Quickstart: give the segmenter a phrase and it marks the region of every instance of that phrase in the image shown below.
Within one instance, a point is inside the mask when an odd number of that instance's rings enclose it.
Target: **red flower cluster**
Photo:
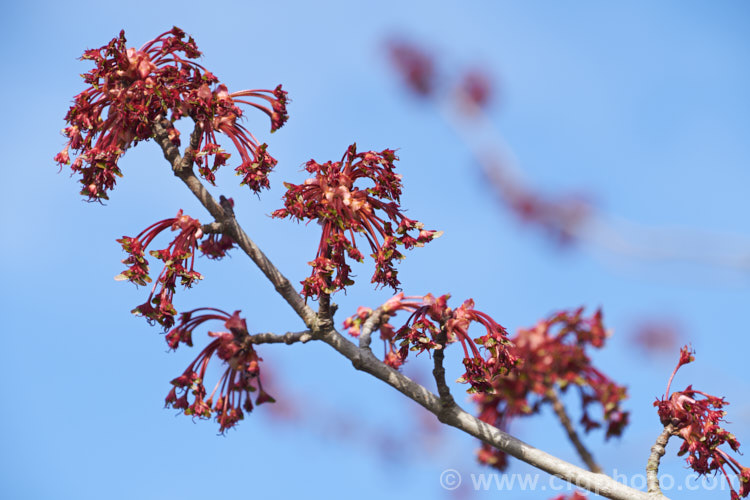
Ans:
[[[173,326],[176,312],[172,302],[178,277],[182,285],[189,288],[198,280],[202,279],[201,274],[194,270],[195,252],[199,241],[204,235],[199,221],[183,214],[181,209],[175,218],[165,219],[154,224],[145,229],[135,237],[124,236],[118,241],[130,256],[122,261],[130,267],[114,278],[118,280],[127,280],[138,285],[145,285],[153,280],[148,274],[149,268],[144,252],[158,234],[168,229],[180,232],[165,249],[149,251],[150,255],[164,262],[164,266],[157,279],[147,301],[134,309],[132,313],[144,316],[151,322],[157,322],[167,329]],[[224,236],[217,242],[213,234],[201,246],[201,250],[211,258],[219,258],[224,256],[227,249],[232,248],[232,240]]]
[[[208,259],[218,260],[226,256],[226,252],[234,247],[235,243],[233,239],[224,233],[219,234],[214,233],[209,235],[200,245],[199,249]]]
[[[556,199],[531,190],[512,174],[501,159],[488,156],[484,160],[483,174],[497,195],[500,202],[507,205],[510,210],[524,223],[531,224],[544,229],[558,241],[564,244],[576,241],[583,225],[591,218],[592,206],[583,196],[575,195],[567,195]]]
[[[401,176],[394,172],[394,162],[397,158],[393,150],[358,152],[354,143],[348,148],[341,161],[319,164],[311,159],[306,165],[306,170],[316,176],[299,185],[285,183],[287,191],[284,197],[285,208],[274,211],[273,217],[289,217],[299,220],[317,220],[322,226],[322,234],[316,257],[310,264],[313,268],[312,275],[303,281],[303,294],[307,297],[332,293],[354,283],[350,276],[351,269],[346,260],[346,256],[362,263],[364,257],[355,244],[355,233],[363,234],[371,248],[376,267],[371,282],[396,289],[400,283],[393,262],[404,258],[397,248],[401,244],[407,249],[420,246],[440,236],[442,232],[424,230],[422,224],[403,215],[399,203],[401,191]],[[353,184],[360,181],[371,181],[374,185],[370,187],[360,187]],[[413,230],[419,232],[415,237],[408,233]]]
[[[222,85],[211,91],[209,85],[217,84],[219,79],[192,60],[201,56],[193,39],[176,27],[149,42],[139,49],[127,48],[124,32],[101,48],[87,50],[81,58],[93,61],[96,67],[82,76],[89,87],[76,96],[65,118],[69,125],[63,132],[68,139],[66,147],[54,159],[62,166],[70,163],[70,149],[79,153],[71,167],[73,172],[82,174],[83,193],[90,201],[108,199],[107,191],[113,188],[117,177],[122,175],[118,165],[119,159],[129,147],[154,136],[153,124],[169,115],[172,121],[187,115],[202,125],[204,144],[197,158],[202,174],[213,182],[213,171],[229,157],[216,143],[214,131],[227,134],[240,152],[242,163],[236,170],[245,177],[244,182],[256,191],[267,186],[266,175],[275,162],[248,132],[235,122],[243,115],[231,97],[250,97],[268,100],[270,107],[242,100],[236,101],[253,106],[269,114],[274,131],[286,121],[286,94],[279,86],[275,91],[256,90],[228,94]],[[203,157],[210,154],[217,156],[213,168],[209,169]],[[174,145],[179,145],[179,131],[171,128],[170,137]]]
[[[261,110],[270,117],[272,124],[271,132],[274,132],[284,124],[289,117],[286,111],[287,95],[280,85],[274,90],[245,90],[229,94],[225,85],[219,85],[212,92],[207,83],[192,92],[187,100],[189,105],[188,112],[193,119],[202,126],[201,144],[195,158],[202,176],[212,183],[215,179],[214,172],[221,166],[225,165],[230,156],[220,147],[216,138],[216,132],[221,132],[229,137],[239,152],[242,162],[235,170],[237,174],[243,176],[242,184],[247,184],[253,191],[258,192],[263,188],[269,188],[269,183],[267,177],[277,161],[267,153],[267,144],[260,144],[250,132],[236,121],[242,116],[242,111],[236,103],[245,104]],[[246,97],[266,100],[269,105],[263,105],[241,98]],[[208,162],[209,155],[215,157],[211,167]]]
[[[522,367],[505,377],[494,379],[493,392],[478,394],[474,397],[479,406],[479,418],[500,428],[507,428],[510,420],[517,416],[525,416],[538,413],[542,405],[550,402],[547,395],[549,391],[559,389],[565,391],[571,386],[576,386],[580,392],[583,412],[581,423],[587,432],[607,423],[606,437],[619,436],[628,422],[628,413],[621,409],[620,404],[626,397],[626,388],[618,385],[593,366],[586,352],[587,345],[598,348],[603,346],[607,333],[602,323],[602,315],[600,310],[589,318],[582,318],[583,307],[572,312],[562,311],[528,329],[520,329],[515,337],[510,339],[513,344],[509,349],[510,353],[522,361]],[[508,465],[505,454],[484,444],[478,454],[479,461],[502,470]],[[589,405],[595,402],[601,403],[603,413],[601,421],[593,420],[588,411]]]
[[[490,155],[478,159],[483,166],[484,174],[501,201],[523,222],[543,228],[562,243],[575,241],[583,226],[591,217],[592,206],[584,197],[572,195],[556,199],[531,190],[521,182],[503,162],[503,158]],[[493,84],[488,75],[481,70],[471,69],[462,72],[454,69],[444,73],[452,77],[452,86],[438,89],[437,82],[436,58],[419,45],[401,41],[395,41],[388,44],[388,53],[396,71],[403,79],[408,89],[421,97],[430,97],[436,104],[450,100],[461,110],[470,115],[489,104],[493,94]],[[453,95],[447,93],[452,87]]]
[[[407,42],[394,41],[388,44],[388,49],[389,55],[395,67],[401,74],[410,90],[421,96],[428,96],[432,94],[434,90],[436,79],[436,72],[433,58],[419,47]]]
[[[478,69],[474,69],[466,72],[463,76],[463,79],[460,86],[461,96],[471,104],[473,108],[479,108],[486,107],[489,103],[492,97],[493,90],[493,86],[489,76],[485,71]]]
[[[166,405],[184,411],[185,415],[207,419],[213,414],[220,427],[221,434],[244,418],[244,412],[252,412],[251,392],[259,391],[255,401],[257,405],[275,400],[263,390],[260,378],[259,362],[261,361],[252,345],[245,320],[240,318],[238,310],[231,315],[218,309],[210,308],[201,308],[181,314],[179,324],[167,334],[167,342],[172,349],[176,349],[180,341],[192,347],[192,333],[195,328],[206,321],[215,320],[223,321],[229,332],[209,332],[209,336],[215,338],[188,367],[182,375],[171,381],[173,387],[166,398]],[[215,354],[227,367],[208,397],[204,383],[208,364]],[[193,316],[198,311],[212,311],[209,313]]]
[[[687,455],[686,461],[691,468],[701,476],[720,470],[725,476],[731,490],[731,499],[735,500],[750,495],[750,469],[743,466],[719,447],[726,444],[734,451],[739,453],[740,444],[734,436],[719,425],[723,420],[726,413],[722,408],[729,404],[723,399],[693,389],[690,385],[684,391],[670,393],[670,387],[675,374],[681,366],[694,361],[694,351],[690,351],[686,345],[680,350],[680,359],[669,380],[664,398],[655,402],[661,422],[666,426],[670,424],[674,427],[674,434],[684,440],[677,455]],[[727,468],[736,474],[740,481],[739,494],[734,490]]]
[[[394,368],[398,368],[406,361],[409,351],[418,351],[418,354],[426,351],[445,348],[437,340],[439,334],[445,331],[447,343],[461,342],[464,352],[464,365],[467,372],[457,381],[470,384],[469,393],[492,391],[493,382],[499,377],[508,374],[516,364],[516,357],[511,353],[506,330],[485,313],[475,310],[473,300],[469,299],[455,310],[447,306],[448,294],[437,298],[431,294],[421,297],[405,297],[403,293],[399,293],[383,305],[384,316],[379,327],[381,338],[384,342],[386,351],[384,362]],[[345,320],[344,325],[352,336],[358,336],[363,323],[372,312],[369,308],[360,307],[356,315]],[[396,331],[387,321],[401,310],[411,313],[405,324]],[[473,340],[467,332],[472,322],[478,323],[484,327],[486,334]],[[478,346],[482,346],[487,353],[485,358],[480,352]]]

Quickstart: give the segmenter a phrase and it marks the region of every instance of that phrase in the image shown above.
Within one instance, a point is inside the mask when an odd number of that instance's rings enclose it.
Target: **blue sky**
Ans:
[[[586,191],[604,211],[642,225],[749,238],[750,107],[746,2],[658,2],[392,2],[167,3],[134,1],[126,4],[29,2],[8,4],[0,23],[0,51],[5,68],[2,91],[5,193],[2,198],[3,331],[0,496],[8,499],[191,498],[248,495],[271,499],[305,496],[336,498],[456,498],[438,485],[441,471],[451,467],[466,475],[483,471],[473,460],[474,441],[453,430],[439,431],[421,420],[415,406],[384,385],[361,374],[324,345],[270,346],[259,351],[299,416],[289,421],[262,407],[222,438],[213,422],[196,422],[161,408],[170,382],[198,353],[167,353],[160,333],[128,313],[148,292],[113,280],[123,255],[115,240],[183,210],[203,220],[207,215],[169,171],[155,145],[148,143],[128,152],[122,165],[124,175],[105,207],[82,202],[74,179],[58,171],[51,158],[63,146],[62,119],[89,66],[77,60],[84,49],[103,45],[123,29],[132,46],[139,46],[175,24],[194,36],[205,57],[200,61],[232,89],[271,88],[281,82],[292,98],[289,124],[271,137],[261,116],[246,122],[279,160],[270,191],[257,199],[225,171],[213,193],[232,196],[245,229],[293,282],[303,279],[316,247],[316,229],[266,217],[281,204],[282,181],[300,182],[303,161],[338,159],[355,140],[362,149],[399,148],[408,215],[446,233],[439,241],[411,253],[399,269],[407,294],[451,293],[457,302],[469,297],[513,332],[560,308],[601,306],[615,335],[595,359],[614,379],[628,384],[633,423],[624,439],[603,445],[599,433],[586,438],[607,471],[640,472],[660,425],[651,403],[663,390],[677,357],[645,356],[632,348],[631,332],[643,318],[673,318],[697,351],[697,362],[681,370],[675,385],[689,385],[729,399],[731,428],[741,442],[750,442],[747,357],[748,271],[681,262],[646,262],[618,257],[585,246],[561,249],[502,210],[483,186],[469,152],[432,107],[405,94],[383,55],[384,40],[399,34],[434,49],[446,69],[481,65],[501,82],[501,98],[490,115],[518,159],[527,180],[545,193]],[[288,331],[302,327],[248,259],[237,253],[224,263],[200,262],[205,281],[177,296],[178,308],[213,306],[243,311],[254,331]],[[571,461],[578,461],[555,421],[545,416],[513,427],[520,438]],[[362,281],[339,301],[339,321],[362,305],[377,306],[389,296]],[[687,475],[672,443],[665,469],[680,482]],[[671,498],[728,498],[727,491],[676,491]],[[554,495],[539,490],[513,493],[516,498],[548,498]],[[415,361],[425,373],[428,359]]]

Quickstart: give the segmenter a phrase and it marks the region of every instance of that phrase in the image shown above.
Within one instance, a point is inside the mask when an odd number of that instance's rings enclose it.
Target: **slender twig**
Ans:
[[[658,476],[658,471],[661,457],[665,455],[665,449],[669,439],[674,432],[674,427],[671,423],[666,426],[653,445],[648,460],[646,470],[648,492],[654,494],[661,494]]]
[[[566,410],[555,389],[551,388],[546,394],[547,399],[551,402],[554,411],[565,430],[569,439],[574,446],[580,457],[591,471],[597,473],[602,471],[601,467],[597,464],[592,455],[585,446],[578,435]]]
[[[299,342],[306,343],[314,338],[313,332],[309,330],[297,332],[290,332],[280,335],[272,333],[262,333],[254,334],[249,336],[249,343],[254,344],[269,344],[278,343],[291,344]]]
[[[168,120],[155,124],[155,138],[178,176],[216,220],[225,225],[226,231],[259,268],[309,328],[312,338],[322,340],[352,362],[353,366],[385,382],[438,417],[442,422],[457,428],[500,450],[533,466],[584,489],[614,500],[649,500],[655,498],[646,493],[626,486],[605,475],[591,472],[569,463],[531,446],[462,410],[455,402],[451,406],[424,387],[377,359],[368,348],[360,348],[348,340],[331,326],[323,328],[315,312],[305,304],[304,300],[294,289],[290,283],[246,234],[231,213],[227,214],[206,189],[190,168],[185,167],[177,149],[168,137],[168,128],[173,127]]]
[[[436,382],[441,405],[441,410],[437,417],[441,422],[448,419],[449,414],[457,408],[457,406],[454,399],[451,394],[450,389],[445,380],[445,369],[443,365],[444,358],[447,345],[447,331],[443,326],[437,336],[435,340],[439,347],[434,349],[433,354],[433,359],[434,365],[433,372],[433,376]]]
[[[371,335],[374,330],[380,327],[382,322],[387,320],[388,315],[387,315],[382,307],[377,307],[368,317],[363,324],[360,330],[359,341],[359,347],[362,349],[370,349]]]

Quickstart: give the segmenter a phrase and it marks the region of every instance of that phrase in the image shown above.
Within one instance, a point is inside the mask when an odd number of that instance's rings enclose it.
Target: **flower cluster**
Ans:
[[[466,108],[469,111],[479,108],[487,107],[492,98],[493,86],[489,76],[485,71],[478,69],[474,69],[466,72],[463,76],[463,79],[459,87],[461,97],[472,105]]]
[[[421,352],[446,348],[439,340],[441,333],[445,335],[445,344],[459,342],[463,347],[465,374],[457,381],[470,384],[469,393],[491,391],[495,380],[499,377],[508,374],[514,367],[517,359],[511,352],[506,330],[488,315],[475,309],[473,300],[469,299],[455,309],[448,307],[449,294],[435,298],[432,294],[421,297],[407,297],[401,292],[381,306],[383,316],[378,327],[386,349],[384,362],[396,369],[405,362],[410,351]],[[359,307],[356,315],[345,320],[344,325],[352,336],[359,336],[363,324],[373,311],[368,308]],[[397,331],[388,321],[399,311],[405,311],[411,314],[404,324]],[[467,331],[472,323],[479,323],[485,330],[485,335],[472,339]],[[477,346],[481,347],[487,352],[484,357]]]
[[[229,93],[225,85],[219,85],[212,91],[207,83],[192,91],[187,100],[188,112],[195,122],[201,125],[202,133],[195,160],[202,176],[212,183],[215,179],[214,172],[221,166],[225,165],[230,156],[219,146],[216,136],[217,131],[229,137],[239,152],[242,163],[235,169],[237,174],[243,177],[242,184],[248,185],[255,193],[270,186],[267,177],[277,161],[267,153],[267,144],[260,144],[248,130],[236,122],[242,115],[242,111],[237,104],[246,104],[262,111],[268,115],[272,124],[271,132],[275,132],[287,121],[288,115],[286,110],[287,94],[280,85],[274,90],[255,89]],[[266,106],[243,98],[253,98],[268,101]],[[210,167],[208,159],[211,155],[214,159]]]
[[[531,190],[526,186],[516,181],[510,181],[510,176],[501,173],[505,166],[493,171],[487,169],[485,173],[502,200],[522,222],[543,228],[560,243],[571,243],[577,239],[582,226],[587,222],[591,215],[591,206],[580,197],[572,196],[556,199]]]
[[[680,352],[680,359],[669,380],[664,398],[654,402],[663,425],[672,425],[674,435],[684,440],[677,455],[687,455],[686,461],[691,468],[700,475],[706,475],[720,470],[725,476],[731,490],[731,499],[735,500],[750,495],[750,468],[743,467],[738,461],[718,447],[725,444],[735,452],[739,452],[740,444],[734,436],[720,426],[726,413],[722,408],[729,404],[725,400],[688,387],[682,391],[670,393],[671,383],[680,366],[694,361],[693,352],[685,345]],[[727,468],[735,473],[740,481],[739,493],[734,490]]]
[[[220,234],[212,233],[200,244],[199,249],[208,259],[218,260],[226,256],[228,250],[234,248],[235,244],[234,240],[228,235],[221,233]]]
[[[223,321],[228,332],[208,332],[209,336],[214,338],[180,376],[171,381],[173,387],[166,398],[166,405],[184,411],[185,415],[206,419],[214,415],[222,433],[231,428],[244,418],[244,412],[251,412],[253,408],[251,393],[257,390],[256,405],[275,401],[263,389],[260,378],[259,362],[261,361],[252,345],[245,319],[240,318],[239,311],[229,314],[219,309],[207,308],[200,308],[181,314],[178,325],[168,333],[167,342],[172,349],[176,349],[181,342],[192,347],[192,334],[194,329],[206,321],[215,320]],[[207,368],[211,359],[215,355],[222,361],[226,368],[209,396],[204,384]],[[202,311],[209,311],[202,314],[194,315]]]
[[[157,322],[166,329],[173,327],[176,311],[172,303],[178,278],[182,285],[189,288],[198,280],[202,279],[201,274],[194,270],[195,253],[199,241],[204,235],[200,221],[183,214],[181,209],[175,218],[164,219],[146,228],[135,237],[124,236],[118,241],[129,256],[121,262],[130,267],[114,278],[118,280],[126,280],[138,285],[145,285],[151,282],[148,262],[145,256],[145,251],[158,234],[168,229],[179,232],[165,249],[148,251],[150,255],[164,262],[164,266],[158,276],[147,301],[134,309],[132,313],[144,316],[151,322]],[[211,258],[220,258],[231,246],[231,239],[227,242],[224,236],[217,242],[213,233],[201,246],[201,250]]]
[[[311,159],[306,165],[306,170],[314,176],[300,185],[286,183],[287,191],[284,197],[284,208],[275,211],[272,215],[278,218],[290,217],[299,220],[317,220],[322,226],[322,234],[316,257],[310,264],[313,269],[312,275],[303,281],[303,293],[306,297],[330,294],[353,283],[346,257],[362,262],[365,258],[355,243],[355,233],[363,234],[372,251],[376,266],[371,282],[397,289],[400,283],[393,262],[404,258],[397,246],[407,249],[420,246],[440,236],[442,232],[424,230],[422,224],[403,215],[399,203],[401,192],[401,176],[394,172],[394,163],[397,159],[393,150],[358,152],[354,143],[348,148],[341,161],[320,164]],[[354,186],[359,181],[364,182],[371,181],[372,186]],[[419,231],[414,237],[409,231]]]
[[[563,197],[555,198],[533,190],[522,182],[500,155],[484,155],[478,158],[488,185],[497,195],[500,201],[525,224],[542,228],[558,241],[564,244],[574,242],[585,224],[591,219],[593,207],[584,197],[572,193]],[[428,98],[435,104],[451,102],[457,110],[465,113],[470,117],[488,106],[493,96],[493,82],[485,72],[477,69],[445,71],[437,67],[438,59],[419,45],[403,41],[394,41],[388,44],[388,54],[396,72],[403,80],[408,90],[420,97]],[[451,80],[451,84],[438,87],[438,83]],[[438,73],[445,73],[446,78],[437,78]]]
[[[121,173],[118,164],[120,158],[129,147],[154,136],[154,124],[168,117],[173,121],[188,115],[202,127],[202,147],[196,156],[201,172],[208,180],[213,181],[213,171],[225,162],[230,155],[222,151],[215,138],[216,131],[226,134],[239,150],[243,162],[236,170],[245,177],[243,181],[256,191],[267,186],[266,175],[276,162],[267,154],[265,145],[259,145],[248,131],[236,123],[243,113],[234,103],[248,104],[268,114],[272,121],[272,130],[279,128],[286,119],[286,94],[279,85],[274,91],[256,90],[228,94],[225,87],[219,84],[213,91],[210,86],[218,84],[218,79],[194,60],[201,55],[193,39],[175,27],[137,49],[127,47],[124,32],[101,48],[87,50],[81,59],[93,61],[95,67],[82,76],[89,87],[76,96],[65,118],[68,125],[63,131],[68,140],[66,146],[54,159],[61,167],[70,163],[71,150],[79,153],[71,166],[72,172],[82,174],[82,193],[91,201],[106,199]],[[179,132],[172,126],[168,133],[174,145],[180,145]],[[233,97],[249,97],[268,101],[268,106],[239,99],[234,102]],[[214,168],[207,168],[206,155],[215,155]]]
[[[435,66],[433,57],[415,45],[402,41],[394,41],[389,44],[388,49],[389,55],[393,64],[402,76],[409,89],[418,95],[425,97],[433,94],[435,86],[437,80]]]
[[[626,397],[626,389],[614,382],[593,366],[585,350],[589,346],[599,348],[603,346],[607,333],[603,325],[601,310],[587,318],[583,318],[583,308],[571,312],[562,311],[528,329],[520,329],[515,337],[510,339],[513,344],[509,349],[512,355],[522,360],[522,367],[505,377],[495,379],[493,386],[494,392],[475,395],[475,400],[479,406],[479,418],[500,428],[506,428],[513,417],[531,415],[539,412],[543,404],[551,403],[549,397],[550,391],[565,391],[572,386],[576,386],[580,392],[583,414],[581,422],[587,432],[606,423],[606,438],[620,435],[628,422],[628,413],[622,410],[620,404]],[[478,454],[479,461],[502,470],[507,466],[506,454],[484,444]],[[594,420],[589,412],[589,406],[597,401],[603,410],[601,421]]]

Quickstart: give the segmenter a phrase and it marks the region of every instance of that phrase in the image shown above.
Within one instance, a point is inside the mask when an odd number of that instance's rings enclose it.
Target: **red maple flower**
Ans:
[[[470,113],[478,108],[487,107],[492,97],[493,89],[492,81],[489,76],[484,70],[478,69],[473,69],[464,73],[462,80],[459,87],[461,97],[471,106],[466,108]]]
[[[511,338],[510,354],[523,361],[518,370],[504,377],[494,379],[492,390],[473,396],[479,407],[479,419],[506,430],[512,418],[538,413],[544,404],[550,404],[549,391],[565,391],[573,385],[580,391],[583,414],[580,422],[586,432],[607,424],[605,437],[620,436],[628,422],[628,412],[623,411],[620,404],[626,397],[626,389],[614,382],[592,365],[591,360],[586,352],[588,346],[601,348],[608,334],[603,325],[601,310],[587,319],[582,316],[583,308],[570,312],[562,311],[528,329],[520,329],[515,337]],[[507,458],[503,452],[483,444],[478,456],[479,461],[501,470],[507,466]],[[588,410],[590,405],[596,402],[602,406],[602,420],[593,419]]]
[[[431,294],[421,297],[407,297],[400,293],[387,301],[382,307],[384,314],[379,326],[380,334],[385,346],[384,362],[394,368],[398,368],[405,362],[410,351],[421,352],[445,348],[447,344],[458,342],[463,346],[466,373],[457,381],[470,384],[469,393],[492,390],[492,381],[510,372],[516,364],[516,357],[511,354],[506,330],[485,313],[475,310],[471,298],[455,309],[448,307],[449,294],[436,298]],[[372,312],[369,308],[360,307],[356,315],[345,320],[344,325],[352,336],[359,336],[362,325]],[[400,310],[407,311],[410,315],[404,324],[397,331],[388,321]],[[484,327],[486,334],[473,340],[468,333],[471,323],[477,323]],[[438,336],[445,332],[446,344],[440,344]],[[480,346],[487,354],[480,353]]]
[[[267,153],[267,144],[262,144],[244,127],[237,122],[244,114],[237,104],[246,104],[262,111],[271,118],[273,132],[282,126],[288,118],[286,109],[287,93],[281,89],[281,84],[274,90],[248,90],[230,93],[225,85],[219,85],[212,91],[207,83],[192,92],[188,98],[187,112],[202,128],[201,141],[195,159],[202,176],[212,183],[215,179],[214,172],[221,166],[225,165],[230,156],[218,144],[216,133],[220,132],[229,137],[240,154],[241,164],[235,169],[237,174],[243,176],[242,184],[247,184],[253,191],[258,192],[263,188],[269,188],[269,183],[267,177],[277,161]],[[247,97],[268,101],[268,106],[244,99]],[[208,162],[209,155],[215,157],[211,167]]]
[[[215,79],[210,73],[203,74],[204,68],[191,60],[201,55],[191,37],[184,41],[185,33],[177,27],[162,34],[139,49],[127,48],[124,31],[102,48],[87,50],[81,59],[94,61],[95,67],[82,76],[89,87],[74,98],[74,102],[65,118],[69,125],[63,132],[69,140],[65,148],[55,159],[61,166],[70,162],[69,149],[80,153],[71,166],[73,171],[82,173],[83,194],[94,200],[108,199],[107,191],[114,187],[116,177],[122,176],[117,163],[128,147],[153,136],[153,122],[177,108],[191,89],[203,84],[204,78]],[[179,145],[178,136],[172,140]]]
[[[436,80],[436,74],[434,61],[432,56],[416,45],[403,41],[393,41],[388,44],[388,51],[393,64],[401,74],[409,89],[418,95],[425,97],[431,95],[434,91]]]
[[[514,214],[524,223],[542,228],[563,245],[577,241],[582,227],[590,220],[592,213],[592,206],[583,196],[569,194],[563,197],[554,198],[531,190],[507,172],[507,167],[500,161],[491,157],[487,157],[488,164],[483,172],[489,184],[494,190],[501,202],[507,205]]]
[[[167,330],[173,325],[176,311],[172,303],[178,278],[183,286],[189,288],[198,280],[202,279],[201,274],[194,270],[195,255],[198,242],[204,235],[200,221],[183,214],[181,209],[175,218],[164,219],[146,228],[135,237],[124,236],[117,240],[129,255],[122,262],[130,267],[116,277],[117,280],[126,280],[138,285],[144,286],[152,281],[145,252],[157,235],[168,229],[180,232],[165,249],[151,250],[150,255],[164,262],[164,266],[158,277],[146,302],[132,310],[132,313],[146,317],[150,322],[158,322]],[[232,239],[226,240],[223,236],[218,243],[212,233],[208,240],[201,245],[201,250],[210,258],[219,258],[225,255],[227,250],[232,247]]]
[[[212,233],[200,244],[199,249],[208,259],[219,260],[227,255],[227,251],[235,247],[235,242],[230,236],[223,234]]]
[[[202,323],[212,320],[222,320],[229,332],[208,332],[209,336],[214,338],[180,376],[171,381],[173,387],[166,398],[166,405],[184,411],[185,415],[206,419],[214,415],[222,433],[231,428],[244,418],[244,412],[251,412],[253,408],[251,393],[257,391],[255,404],[274,402],[273,398],[264,391],[261,383],[259,363],[262,359],[257,354],[251,342],[245,319],[240,318],[239,311],[229,314],[221,310],[212,308],[200,308],[182,314],[179,323],[167,336],[167,342],[173,350],[182,342],[191,346],[193,330]],[[209,395],[204,384],[208,366],[214,354],[227,367]],[[193,315],[200,311],[211,311],[205,314]]]
[[[241,100],[236,101],[255,107],[268,114],[272,121],[272,131],[280,127],[286,119],[286,94],[279,85],[274,91],[244,91],[229,95],[222,85],[211,91],[209,86],[217,84],[219,79],[193,60],[201,55],[193,39],[175,27],[137,49],[127,47],[124,31],[102,48],[87,50],[82,58],[93,62],[96,66],[82,77],[89,87],[76,96],[65,118],[69,126],[62,131],[68,139],[66,146],[54,159],[61,167],[70,163],[70,150],[80,153],[71,165],[72,173],[81,173],[82,193],[91,201],[100,201],[108,198],[107,192],[113,188],[117,178],[122,175],[118,163],[125,151],[139,142],[154,137],[154,123],[166,118],[174,121],[187,115],[202,125],[204,136],[213,139],[202,148],[197,157],[201,173],[213,182],[213,171],[229,157],[217,144],[213,132],[218,131],[227,134],[240,152],[242,163],[237,169],[246,178],[242,180],[256,191],[267,186],[266,176],[276,162],[248,131],[235,122],[243,115],[231,97],[250,97],[268,101],[268,106]],[[212,170],[207,168],[203,157],[213,153],[217,159]],[[173,127],[169,133],[173,144],[180,145],[179,132]]]
[[[654,402],[663,425],[672,425],[674,429],[673,434],[684,440],[677,455],[687,455],[686,461],[691,468],[700,475],[706,475],[720,470],[724,475],[730,487],[732,500],[750,495],[750,468],[745,468],[735,459],[718,447],[725,444],[738,454],[740,444],[734,436],[720,426],[726,414],[723,407],[729,404],[725,399],[692,389],[692,384],[682,391],[670,393],[670,387],[676,373],[680,367],[694,361],[694,353],[687,345],[680,349],[680,358],[677,365],[669,379],[664,397]],[[739,494],[734,489],[727,468],[735,473],[740,481]]]
[[[350,276],[351,269],[346,260],[347,256],[361,263],[364,258],[355,242],[355,233],[363,234],[371,249],[376,266],[371,282],[397,289],[400,283],[393,262],[404,258],[397,246],[406,248],[419,247],[440,236],[442,232],[424,230],[422,224],[403,215],[399,203],[401,191],[401,175],[394,173],[395,151],[387,149],[380,152],[369,151],[358,153],[354,144],[348,148],[341,161],[319,164],[313,160],[307,161],[306,170],[316,176],[299,185],[285,183],[284,208],[275,211],[272,217],[289,217],[299,220],[317,220],[322,226],[322,234],[315,260],[309,263],[313,268],[312,276],[303,281],[302,293],[307,297],[333,293],[354,283]],[[360,187],[354,183],[370,181],[375,185]],[[409,231],[419,231],[415,236]]]

